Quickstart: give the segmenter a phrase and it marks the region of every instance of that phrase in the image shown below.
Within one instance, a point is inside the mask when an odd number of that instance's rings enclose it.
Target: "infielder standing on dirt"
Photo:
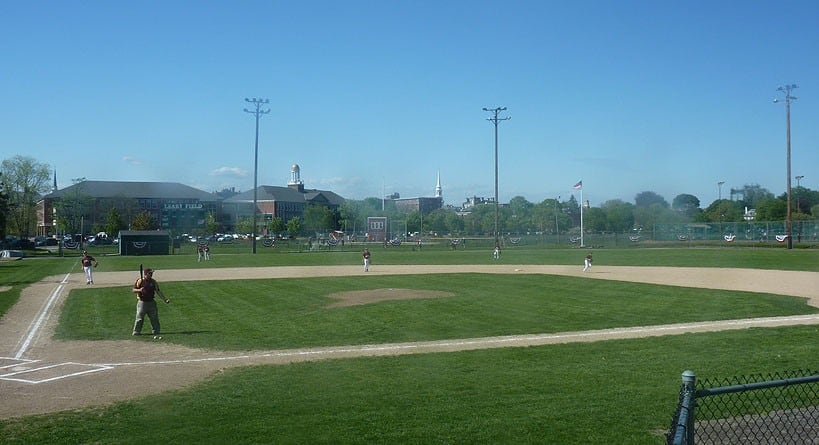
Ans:
[[[141,335],[142,328],[145,316],[147,315],[150,321],[152,328],[152,332],[155,336],[160,334],[160,324],[157,305],[155,299],[157,293],[167,305],[170,301],[161,291],[157,282],[152,276],[154,271],[150,268],[144,269],[144,276],[135,282],[133,290],[137,295],[136,318],[132,335],[136,336]]]
[[[363,252],[364,270],[366,272],[369,270],[370,260],[371,255],[368,249],[365,248]]]
[[[96,267],[98,264],[97,260],[92,256],[87,253],[87,251],[83,251],[81,261],[83,271],[84,271],[87,283],[85,284],[93,284],[93,267]],[[92,262],[94,263],[92,268]]]
[[[591,253],[588,253],[585,258],[584,261],[584,266],[583,271],[585,272],[592,267],[593,258]]]

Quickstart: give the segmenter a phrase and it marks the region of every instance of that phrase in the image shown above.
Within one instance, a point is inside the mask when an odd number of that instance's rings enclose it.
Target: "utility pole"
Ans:
[[[261,110],[262,105],[269,103],[269,99],[261,99],[253,98],[251,99],[245,98],[245,101],[253,105],[254,109],[250,110],[246,108],[243,111],[255,115],[255,137],[254,160],[254,172],[253,213],[252,244],[252,253],[256,254],[257,228],[257,220],[258,210],[257,204],[258,172],[258,153],[259,131],[259,120],[262,115],[270,113],[270,109],[265,110]]]
[[[792,229],[791,176],[791,141],[790,118],[790,103],[798,99],[791,95],[791,91],[799,87],[795,84],[788,84],[790,85],[781,86],[776,90],[785,93],[786,117],[786,124],[787,178],[787,215],[786,223],[787,249],[792,249],[793,244],[792,239]],[[779,102],[779,99],[774,99],[775,103]]]
[[[483,108],[483,111],[492,112],[494,116],[486,119],[494,124],[494,175],[495,221],[495,245],[499,247],[499,223],[498,178],[498,125],[500,121],[508,120],[512,117],[499,118],[499,113],[506,110],[506,107],[498,107],[493,109]]]

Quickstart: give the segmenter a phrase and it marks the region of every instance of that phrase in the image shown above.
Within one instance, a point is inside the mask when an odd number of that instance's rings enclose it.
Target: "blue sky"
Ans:
[[[71,185],[73,179],[179,182],[211,192],[232,186],[241,191],[253,189],[254,116],[243,112],[246,97],[269,98],[271,112],[260,119],[259,185],[286,185],[292,164],[299,163],[305,187],[333,190],[346,198],[359,199],[398,191],[402,197],[432,196],[439,171],[445,203],[459,205],[469,196],[494,197],[494,128],[482,108],[508,107],[499,129],[499,193],[502,203],[519,194],[532,202],[578,193],[571,186],[583,179],[585,197],[593,207],[613,198],[631,202],[639,191],[656,191],[670,202],[680,193],[694,194],[704,208],[718,197],[718,181],[725,181],[722,191],[757,183],[778,195],[786,190],[785,106],[773,103],[779,85],[798,83],[792,110],[792,176],[803,175],[802,186],[819,189],[819,1],[776,1],[332,1],[107,1],[7,2],[0,17],[0,121],[0,159],[25,154],[56,167],[59,188]]]

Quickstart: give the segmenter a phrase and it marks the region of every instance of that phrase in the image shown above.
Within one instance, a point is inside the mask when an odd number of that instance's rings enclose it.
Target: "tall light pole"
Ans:
[[[791,91],[799,87],[795,84],[788,84],[790,85],[781,86],[776,90],[785,93],[786,117],[786,124],[787,178],[787,210],[786,223],[787,249],[792,249],[792,214],[791,191],[791,141],[790,118],[790,103],[798,99],[791,95]],[[775,99],[774,102],[779,102],[779,99]]]
[[[718,200],[721,201],[721,191],[722,185],[726,182],[724,181],[720,181],[716,184],[718,184]]]
[[[252,241],[252,253],[256,254],[257,222],[258,208],[257,208],[258,166],[258,152],[259,130],[259,120],[261,116],[270,112],[270,109],[265,110],[261,110],[262,105],[269,103],[269,99],[261,99],[253,98],[251,99],[245,98],[245,101],[253,105],[254,109],[249,110],[245,107],[244,112],[250,113],[255,115],[255,137],[254,160],[254,171],[253,216]]]
[[[498,107],[493,109],[487,108],[483,108],[484,111],[491,112],[495,115],[494,116],[486,119],[494,124],[494,172],[495,176],[494,180],[495,216],[495,245],[499,246],[499,218],[498,183],[498,125],[500,121],[508,120],[512,117],[499,118],[499,113],[506,110],[506,107]]]

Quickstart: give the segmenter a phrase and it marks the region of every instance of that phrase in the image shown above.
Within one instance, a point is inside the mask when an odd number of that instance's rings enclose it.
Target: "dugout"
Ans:
[[[170,255],[171,243],[169,232],[162,230],[151,231],[129,230],[127,231],[120,231],[118,237],[119,254],[123,256],[158,255]]]

